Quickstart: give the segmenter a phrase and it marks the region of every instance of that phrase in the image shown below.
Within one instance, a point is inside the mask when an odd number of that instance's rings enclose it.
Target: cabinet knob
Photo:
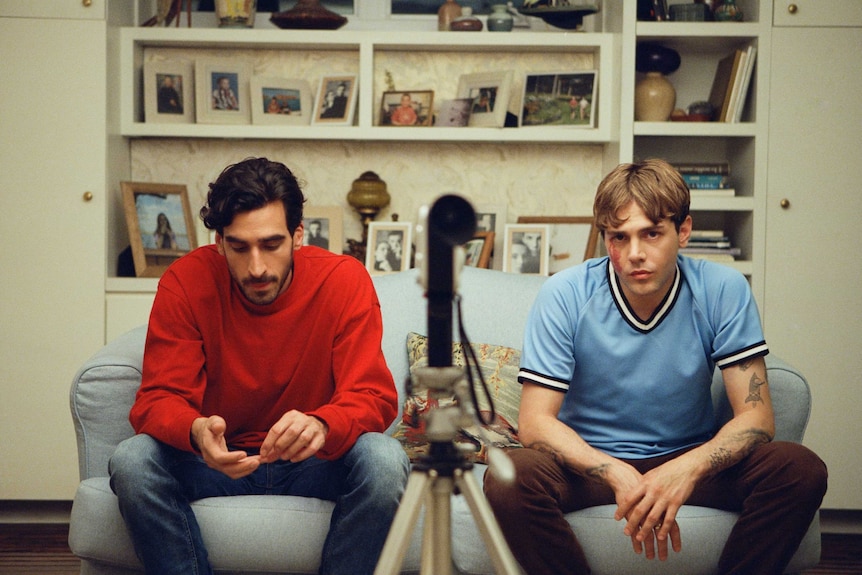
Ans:
[[[790,14],[796,14],[798,10],[798,5],[794,3],[790,3],[792,4],[789,4],[787,9]]]
[[[92,3],[92,0],[82,0],[82,5],[85,7],[91,7]]]
[[[789,199],[785,198],[783,198],[780,202],[780,207],[783,209],[787,209],[791,206]]]
[[[93,192],[88,191],[84,192],[84,193],[82,197],[85,202],[89,202],[93,200],[94,196]]]

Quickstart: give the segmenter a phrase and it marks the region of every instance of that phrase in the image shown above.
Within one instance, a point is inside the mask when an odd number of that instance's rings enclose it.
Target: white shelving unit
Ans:
[[[478,34],[426,32],[306,31],[159,28],[126,28],[121,31],[120,76],[121,134],[125,137],[329,140],[461,142],[566,142],[607,143],[613,138],[613,95],[618,88],[614,52],[615,35],[603,33],[564,33]],[[490,128],[393,128],[374,126],[374,107],[382,95],[374,91],[384,73],[377,64],[378,57],[386,53],[413,53],[457,55],[462,54],[493,56],[498,59],[505,54],[513,63],[529,54],[546,56],[551,63],[556,55],[580,53],[592,55],[599,82],[596,127],[592,129]],[[312,54],[326,58],[326,52],[353,53],[359,78],[358,108],[355,125],[347,127],[184,124],[159,124],[144,122],[141,82],[145,50],[155,48],[190,50],[213,50],[228,54],[241,50],[272,50],[284,52],[284,57],[302,58]],[[428,84],[434,86],[438,79],[429,77]]]
[[[731,265],[749,277],[756,299],[762,304],[764,299],[766,162],[767,158],[768,112],[770,24],[771,2],[764,0],[740,1],[745,15],[745,22],[655,22],[637,21],[635,3],[624,3],[622,25],[620,140],[620,162],[659,157],[672,162],[729,162],[731,169],[731,179],[737,195],[730,198],[694,198],[692,204],[692,213],[696,229],[717,228],[725,230],[735,246],[742,248],[742,256]],[[681,56],[680,68],[668,76],[677,93],[676,107],[684,109],[695,101],[707,101],[718,61],[734,50],[752,44],[757,47],[756,65],[741,123],[701,122],[639,122],[634,120],[634,91],[639,75],[634,67],[637,44],[643,42],[652,42],[676,50]]]

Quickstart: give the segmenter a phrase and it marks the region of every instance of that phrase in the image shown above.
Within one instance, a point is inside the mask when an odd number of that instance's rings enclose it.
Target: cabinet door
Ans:
[[[862,453],[857,444],[862,433],[862,391],[858,383],[862,367],[862,355],[858,350],[862,335],[862,267],[858,251],[859,219],[862,209],[862,129],[862,109],[859,105],[862,82],[855,59],[846,56],[857,53],[862,41],[861,28],[774,28],[773,35],[768,172],[765,328],[771,350],[802,370],[813,387],[813,412],[805,442],[822,456],[830,469],[830,487],[823,506],[833,508],[862,508],[858,474],[862,466]]]
[[[3,271],[0,278],[0,443],[0,499],[71,499],[78,480],[75,434],[69,412],[69,386],[76,369],[103,343],[105,262],[106,76],[105,21],[10,18],[0,18],[0,102],[0,213],[4,217],[0,229]]]

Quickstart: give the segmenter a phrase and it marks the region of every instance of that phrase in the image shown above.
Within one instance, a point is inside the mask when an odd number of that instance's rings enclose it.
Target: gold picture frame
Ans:
[[[464,265],[473,267],[489,269],[491,261],[491,256],[494,250],[495,232],[491,231],[478,231],[473,235],[475,236],[464,245],[466,255]]]
[[[128,227],[130,244],[137,277],[160,277],[171,263],[184,255],[197,248],[197,240],[186,185],[123,181],[121,184],[126,222]]]

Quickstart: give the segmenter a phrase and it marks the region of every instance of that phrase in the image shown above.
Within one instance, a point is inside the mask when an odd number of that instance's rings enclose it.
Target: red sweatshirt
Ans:
[[[180,449],[191,451],[190,430],[194,418],[219,414],[227,423],[226,443],[244,449],[259,447],[271,426],[291,408],[322,419],[329,427],[326,443],[317,456],[335,460],[351,448],[360,434],[371,431],[384,432],[397,414],[397,393],[381,349],[382,325],[379,303],[368,273],[357,260],[306,245],[295,252],[291,285],[270,305],[257,305],[247,301],[231,278],[225,260],[212,245],[191,252],[173,264],[161,278],[149,321],[143,367],[143,379],[129,417],[134,429]]]

